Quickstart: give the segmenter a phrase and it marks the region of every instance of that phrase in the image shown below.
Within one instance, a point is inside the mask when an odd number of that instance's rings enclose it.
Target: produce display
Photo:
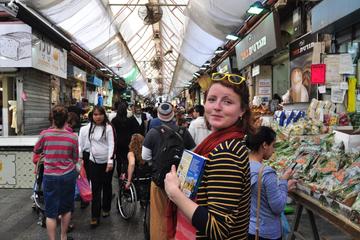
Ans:
[[[279,132],[288,136],[294,136],[313,135],[324,134],[329,132],[329,127],[325,126],[322,122],[315,120],[310,120],[305,118],[301,118],[296,122],[294,122],[290,124],[291,125],[285,127],[281,127],[280,122],[279,124],[275,123],[272,127],[279,130]]]
[[[274,154],[267,164],[279,171],[293,166],[296,171],[293,177],[299,180],[298,189],[319,200],[320,202],[345,215],[357,224],[360,224],[360,153],[345,153],[343,143],[334,144],[334,135],[333,133],[322,136],[305,137],[294,137],[288,138],[278,130],[278,140],[276,144],[276,150]]]

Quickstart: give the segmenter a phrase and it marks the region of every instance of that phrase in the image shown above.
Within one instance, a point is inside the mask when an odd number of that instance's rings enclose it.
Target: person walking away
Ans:
[[[283,175],[278,179],[276,171],[269,166],[264,166],[262,161],[270,159],[274,151],[274,147],[276,140],[276,133],[269,127],[261,126],[256,134],[248,135],[246,142],[246,144],[251,151],[249,155],[251,176],[251,208],[250,215],[249,238],[251,240],[255,238],[257,228],[259,232],[259,240],[281,240],[282,236],[282,230],[280,216],[286,205],[288,191],[294,189],[297,180],[289,180],[293,173],[291,168],[287,169]],[[260,195],[258,197],[258,190],[259,175],[261,179]],[[258,201],[260,201],[259,210],[258,207]],[[259,211],[258,217],[257,215],[257,211]]]
[[[205,112],[204,106],[200,105],[196,105],[194,108],[194,110],[193,114],[196,118],[190,122],[189,131],[194,140],[196,144],[197,145],[201,143],[203,139],[205,139],[211,132],[208,128],[205,121],[204,114],[204,110]]]
[[[93,198],[91,206],[91,219],[90,224],[93,228],[98,226],[100,221],[100,214],[102,209],[102,216],[106,217],[110,216],[112,193],[112,184],[113,166],[114,144],[114,134],[113,129],[107,118],[106,113],[104,108],[100,106],[95,106],[92,115],[92,120],[90,123],[88,135],[89,143],[89,154],[90,152],[89,161],[90,179],[91,183]]]
[[[52,110],[52,115],[54,128],[50,128],[42,132],[38,141],[34,147],[34,153],[44,153],[44,173],[43,182],[46,222],[47,232],[50,240],[55,240],[57,220],[58,216],[61,215],[61,240],[67,240],[67,232],[71,217],[71,213],[73,209],[74,205],[75,184],[77,175],[75,165],[78,161],[78,139],[76,135],[64,129],[67,118],[67,111],[63,106],[57,105]]]
[[[115,131],[117,137],[116,140],[116,167],[119,180],[119,185],[120,187],[121,175],[127,172],[128,166],[128,162],[127,157],[129,150],[129,146],[131,137],[135,132],[134,126],[132,121],[127,117],[127,112],[128,104],[124,101],[119,102],[119,103],[116,117],[111,121],[111,123]]]
[[[128,161],[127,178],[126,189],[130,189],[129,188],[134,178],[134,174],[137,179],[145,179],[151,177],[151,167],[148,162],[144,161],[141,156],[142,146],[144,139],[144,137],[140,134],[137,133],[132,135],[131,140],[129,146],[129,151],[127,157]],[[141,194],[139,197],[141,206],[144,207],[149,198],[150,190],[150,181],[139,180],[137,186],[136,184],[137,192]]]
[[[197,146],[194,152],[207,158],[195,202],[186,197],[179,187],[179,180],[174,165],[165,178],[165,189],[168,197],[178,207],[175,239],[247,239],[248,235],[250,199],[250,183],[248,153],[246,146],[242,143],[245,133],[254,131],[251,118],[251,112],[249,106],[249,92],[244,78],[238,75],[229,75],[218,73],[213,73],[212,81],[205,100],[205,116],[211,126],[212,133]]]
[[[108,113],[108,118],[110,123],[115,117],[116,117],[119,104],[119,101],[116,101],[113,106],[110,113]]]
[[[158,108],[158,118],[161,122],[161,125],[150,129],[145,138],[142,149],[142,159],[145,161],[150,161],[153,168],[153,172],[155,171],[155,167],[158,163],[159,159],[156,158],[161,148],[162,138],[161,129],[166,128],[170,128],[174,131],[179,132],[180,128],[177,126],[173,120],[174,116],[173,106],[169,102],[165,102],[160,104]],[[169,200],[165,193],[164,189],[156,185],[156,183],[152,179],[150,190],[150,239],[154,239],[159,240],[169,239],[167,235],[167,229],[165,217],[167,205]],[[191,149],[195,147],[195,144],[190,134],[186,129],[182,128],[184,132],[182,135],[184,147],[187,149]]]

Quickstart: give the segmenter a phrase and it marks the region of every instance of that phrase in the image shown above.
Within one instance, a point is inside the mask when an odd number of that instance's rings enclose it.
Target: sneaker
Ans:
[[[68,233],[73,231],[75,227],[73,223],[70,223],[67,230]]]
[[[90,222],[91,229],[92,228],[96,228],[99,224],[99,220],[96,218],[92,218]]]
[[[103,217],[105,218],[110,216],[110,212],[103,211],[102,214]]]

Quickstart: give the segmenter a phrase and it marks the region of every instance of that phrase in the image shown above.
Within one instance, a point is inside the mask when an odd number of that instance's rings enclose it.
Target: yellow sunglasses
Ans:
[[[235,74],[223,73],[219,73],[217,72],[212,74],[212,78],[210,78],[214,81],[221,81],[227,78],[227,80],[233,84],[234,84],[238,85],[242,83],[247,79],[239,75]]]

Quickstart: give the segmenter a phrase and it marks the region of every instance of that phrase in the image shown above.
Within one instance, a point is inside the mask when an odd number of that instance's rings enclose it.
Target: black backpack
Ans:
[[[163,124],[163,125],[154,128],[159,132],[161,137],[160,141],[160,147],[154,158],[153,165],[152,179],[155,183],[155,184],[161,188],[164,188],[164,180],[167,173],[171,170],[171,166],[174,165],[178,166],[180,162],[184,148],[183,136],[185,132],[185,128],[181,127],[176,131],[167,126]]]

